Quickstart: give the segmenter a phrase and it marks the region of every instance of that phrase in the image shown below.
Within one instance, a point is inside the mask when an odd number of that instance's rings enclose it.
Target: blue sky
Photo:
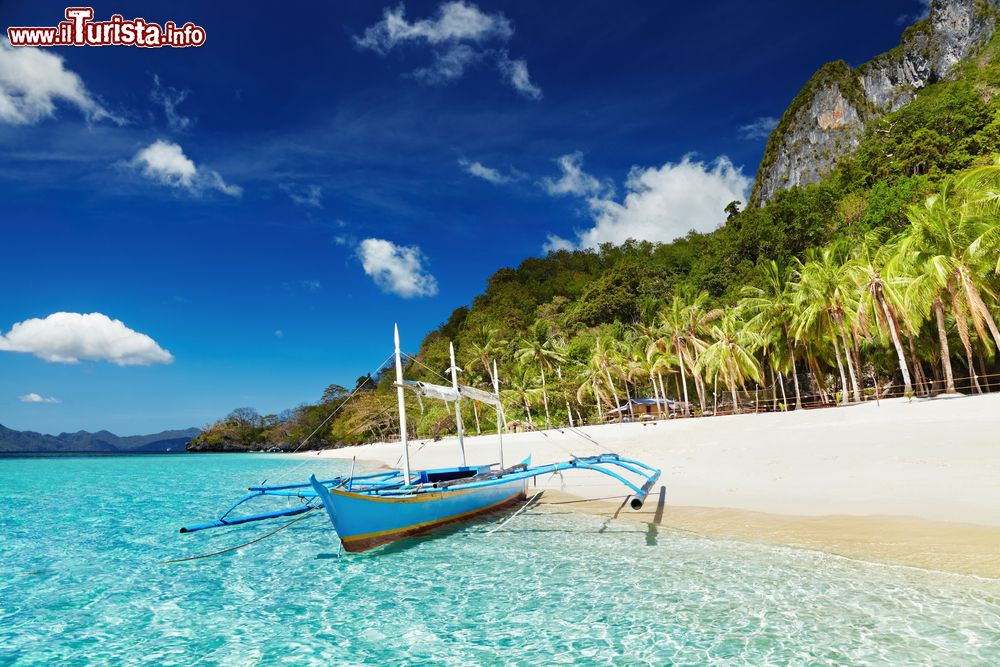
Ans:
[[[746,192],[763,151],[768,129],[811,74],[825,62],[841,57],[854,66],[897,44],[903,24],[926,8],[918,1],[664,3],[666,2],[444,2],[289,2],[280,15],[266,7],[233,2],[94,3],[96,20],[114,14],[205,26],[208,40],[201,48],[59,47],[26,50],[0,45],[0,278],[0,423],[13,428],[53,432],[106,428],[124,435],[205,424],[242,405],[273,412],[318,398],[327,383],[351,384],[390,353],[392,322],[399,320],[405,348],[415,350],[423,335],[482,290],[490,273],[551,247],[583,247],[629,234],[659,240],[720,223],[724,202]],[[0,4],[0,26],[47,26],[61,21],[64,4],[7,0]]]

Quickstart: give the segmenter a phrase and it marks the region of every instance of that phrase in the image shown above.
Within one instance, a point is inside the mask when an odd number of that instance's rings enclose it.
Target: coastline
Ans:
[[[541,502],[552,508],[589,512],[717,537],[780,543],[854,558],[1000,579],[1000,453],[1000,394],[989,395],[912,400],[899,399],[831,409],[594,426],[503,435],[506,463],[531,455],[537,465],[610,450],[661,467],[663,475],[641,511],[620,507],[625,499],[620,486],[596,473],[581,471],[536,480]],[[349,459],[356,456],[361,467],[398,467],[399,443],[382,443],[292,455]],[[459,456],[456,437],[434,442],[419,439],[411,443],[411,465],[416,468],[454,465]],[[464,438],[469,462],[497,461],[498,442],[495,434]]]

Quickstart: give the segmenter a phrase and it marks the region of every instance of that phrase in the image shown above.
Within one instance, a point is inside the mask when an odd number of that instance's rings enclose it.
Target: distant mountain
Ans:
[[[81,431],[56,435],[48,435],[30,431],[17,431],[0,425],[0,453],[131,453],[184,452],[188,442],[199,435],[201,431],[196,428],[165,431],[155,434],[121,437],[104,430],[93,433]]]

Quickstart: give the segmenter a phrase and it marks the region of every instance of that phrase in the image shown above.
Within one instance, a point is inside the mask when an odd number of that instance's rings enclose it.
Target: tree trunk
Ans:
[[[729,371],[728,376],[728,380],[733,402],[733,410],[734,414],[738,414],[738,399],[734,374],[731,367],[731,361],[726,365]]]
[[[593,381],[593,386],[597,407],[599,422],[603,424],[604,420],[601,405],[600,395],[596,379],[596,377]]]
[[[909,396],[913,394],[913,388],[907,363],[905,359],[905,354],[900,341],[894,318],[882,294],[880,292],[877,296],[887,320],[891,337],[896,350],[899,363],[904,382],[904,393]]]
[[[796,398],[796,402],[795,409],[801,409],[802,407],[799,381],[796,367],[793,344],[788,334],[787,324],[784,329],[786,344],[788,351],[790,363],[792,371]]]
[[[914,368],[916,382],[918,387],[923,395],[929,395],[929,388],[925,379],[922,366],[917,356],[915,346],[913,340],[913,336],[908,333],[907,336],[911,360]]]
[[[833,339],[835,349],[835,353],[838,369],[840,375],[842,390],[841,405],[847,405],[849,401],[848,396],[848,385],[840,355],[840,347],[835,333]]]
[[[627,379],[624,383],[625,391],[626,391],[627,403],[629,407],[629,413],[633,423],[635,418],[634,409],[628,384]]]
[[[949,347],[947,339],[943,305],[939,297],[934,302],[934,308],[939,338],[941,350],[941,360],[946,382],[946,393],[957,393],[951,364]]]
[[[972,282],[968,275],[963,272],[962,277],[963,285],[969,298],[971,308],[981,312],[993,337],[995,343],[1000,350],[1000,330],[992,314],[983,300],[979,291]]]
[[[683,390],[684,408],[685,416],[690,416],[687,385],[686,382],[686,375],[684,367],[684,362],[682,350],[678,342],[676,345],[678,353],[678,357],[682,380]]]
[[[990,381],[989,376],[981,349],[977,349],[976,354],[983,383],[987,392],[991,392],[990,385]]]
[[[855,401],[861,403],[861,397],[853,363],[851,357],[851,348],[844,323],[841,318],[839,322],[844,345],[844,355],[847,361],[847,366],[851,381]]]
[[[787,411],[788,402],[785,390],[783,378],[781,373],[779,370],[778,374],[778,378],[780,383],[784,408]]]
[[[543,400],[546,422],[546,428],[551,430],[551,422],[547,397],[547,389],[544,368],[540,363],[540,368],[543,393]]]
[[[662,404],[661,406],[659,391],[657,385],[656,380],[652,372],[650,372],[650,379],[654,395],[654,399],[656,402],[657,413],[660,420],[663,418]]]
[[[605,369],[610,388],[612,392],[615,404],[616,410],[620,408],[620,401],[615,387],[611,377],[609,368],[605,367]],[[618,413],[620,421],[624,414],[620,410]]]
[[[768,364],[768,369],[770,372],[771,379],[772,399],[772,410],[776,412],[778,411],[778,400],[776,374],[773,368]]]
[[[532,415],[531,417],[530,407],[529,403],[526,397],[524,399],[524,404],[526,409],[528,422],[533,424]]]
[[[811,352],[811,348],[808,343],[805,343],[807,365],[811,370],[822,404],[825,405],[831,402],[830,396],[825,384],[825,377],[821,370],[815,355]]]
[[[659,383],[660,391],[662,397],[664,402],[664,407],[667,411],[667,415],[669,418],[669,405],[662,379],[662,374],[657,370],[657,379]]]

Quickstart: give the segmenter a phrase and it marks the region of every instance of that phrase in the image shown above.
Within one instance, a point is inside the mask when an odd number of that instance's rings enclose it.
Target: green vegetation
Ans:
[[[958,79],[936,83],[919,92],[913,103],[869,125],[857,151],[842,157],[835,172],[820,183],[777,193],[764,208],[726,207],[726,225],[709,234],[692,233],[667,245],[637,241],[585,251],[558,251],[494,273],[483,293],[428,335],[407,365],[407,377],[445,384],[449,342],[454,340],[463,383],[491,389],[495,359],[508,420],[542,425],[600,421],[619,416],[608,411],[632,397],[669,397],[679,413],[705,414],[744,409],[786,409],[896,395],[926,395],[941,391],[989,391],[999,337],[997,292],[1000,287],[1000,193],[1000,69],[996,37],[976,59],[964,66]],[[360,379],[351,401],[345,388],[331,388],[320,403],[277,416],[236,413],[208,429],[194,444],[206,447],[294,448],[309,436],[306,447],[331,447],[394,436],[394,394],[390,373]],[[433,437],[455,430],[449,407],[412,402],[412,428],[419,437]],[[468,430],[495,429],[492,412],[467,404],[463,418]]]

